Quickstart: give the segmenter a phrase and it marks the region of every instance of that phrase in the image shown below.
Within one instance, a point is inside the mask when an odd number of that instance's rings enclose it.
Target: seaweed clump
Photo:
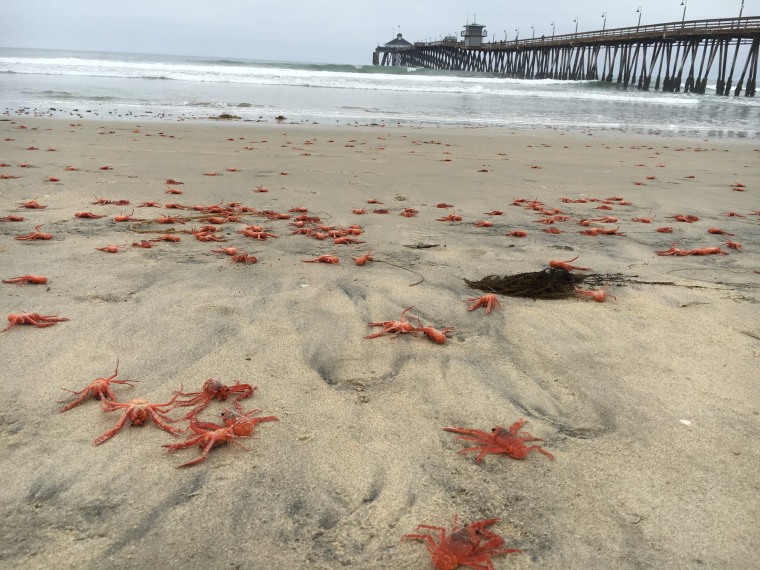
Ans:
[[[242,118],[239,116],[227,113],[222,113],[221,115],[215,116],[210,117],[210,119],[217,120],[238,120]]]
[[[576,289],[576,285],[584,281],[584,276],[571,273],[562,269],[548,268],[542,271],[500,276],[496,275],[490,275],[475,281],[464,279],[468,287],[474,289],[506,296],[539,299],[563,299],[570,298]]]

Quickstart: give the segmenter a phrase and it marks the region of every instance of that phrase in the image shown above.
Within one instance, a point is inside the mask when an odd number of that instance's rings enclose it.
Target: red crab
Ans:
[[[734,250],[741,251],[742,244],[734,241],[729,238],[724,238],[726,241],[724,245],[729,248]]]
[[[133,216],[134,210],[134,208],[131,213],[129,215],[125,215],[121,214],[113,218],[114,223],[115,222],[122,222],[141,221],[145,221],[144,219],[134,218]]]
[[[417,318],[419,326],[414,329],[414,332],[422,333],[426,335],[429,339],[438,344],[445,344],[449,334],[455,331],[455,327],[444,327],[440,330],[430,326],[422,326],[421,321]]]
[[[699,217],[692,215],[677,214],[673,216],[668,216],[668,218],[674,219],[677,221],[687,223],[691,223],[699,221]]]
[[[591,269],[589,268],[574,266],[570,265],[570,263],[576,260],[580,256],[576,256],[572,259],[565,261],[550,260],[549,266],[554,269],[561,269],[567,271],[578,270],[587,271]]]
[[[279,421],[279,419],[273,416],[269,416],[261,417],[262,416],[252,417],[256,414],[262,412],[258,408],[245,413],[241,405],[237,400],[234,402],[235,410],[227,408],[223,411],[221,415],[223,422],[226,427],[235,427],[235,435],[244,436],[250,436],[257,424],[267,421]],[[198,425],[203,426],[205,422],[198,422]],[[210,424],[212,427],[216,424]]]
[[[442,527],[422,524],[418,526],[416,530],[425,529],[436,531],[438,535],[437,545],[431,533],[403,535],[402,539],[420,540],[424,542],[427,549],[430,554],[436,570],[453,570],[462,565],[478,569],[489,570],[493,569],[491,557],[499,555],[522,552],[515,548],[503,549],[504,538],[485,528],[500,521],[498,518],[488,519],[473,522],[460,528],[458,516],[455,514],[450,536],[446,536],[446,529]]]
[[[258,259],[254,256],[250,255],[246,252],[241,252],[236,254],[231,257],[231,261],[235,263],[257,263]]]
[[[500,303],[496,295],[492,293],[476,298],[474,297],[465,301],[474,303],[468,307],[469,312],[475,310],[481,307],[485,307],[486,316],[495,308],[501,308]]]
[[[181,238],[178,236],[167,234],[157,238],[156,238],[150,241],[158,242],[162,241],[175,242],[175,243],[181,241]]]
[[[82,403],[89,396],[102,401],[116,401],[116,397],[110,388],[110,384],[121,384],[133,386],[132,382],[138,382],[134,380],[116,380],[114,379],[118,374],[119,361],[117,360],[116,368],[114,374],[107,378],[97,378],[81,391],[75,391],[63,388],[61,389],[74,394],[79,397],[59,410],[60,413],[66,412]]]
[[[39,229],[44,224],[39,224],[41,225],[35,226],[35,231],[28,234],[20,235],[14,238],[19,241],[38,240],[49,240],[53,238],[52,234],[48,233],[40,232]]]
[[[677,245],[677,241],[668,250],[656,250],[655,253],[660,256],[687,256],[694,255],[701,256],[718,254],[723,255],[729,255],[719,247],[714,247],[700,248],[688,250],[684,250],[674,247]]]
[[[106,205],[130,205],[130,201],[125,199],[116,200],[112,200],[108,199],[95,197],[95,201],[91,204]]]
[[[460,434],[459,439],[474,442],[480,445],[462,449],[458,453],[466,453],[470,451],[479,451],[475,461],[479,463],[486,454],[506,454],[515,459],[525,459],[529,452],[534,450],[545,455],[551,459],[555,459],[553,455],[538,445],[525,446],[525,442],[538,441],[545,441],[541,438],[536,437],[526,432],[518,435],[519,431],[526,422],[526,419],[520,419],[508,428],[501,426],[494,426],[490,433],[468,428],[448,427],[440,428],[446,431]]]
[[[361,244],[366,242],[349,237],[338,237],[334,239],[333,243],[337,245],[350,244]]]
[[[213,379],[209,378],[204,383],[200,392],[185,393],[181,391],[175,393],[175,396],[190,397],[186,400],[181,400],[175,404],[175,407],[184,407],[197,406],[182,419],[190,419],[199,413],[204,409],[215,399],[221,402],[226,401],[231,394],[236,394],[235,402],[252,396],[256,387],[249,384],[241,384],[237,383],[231,386],[228,386]]]
[[[20,206],[29,209],[44,209],[48,206],[41,205],[37,202],[35,197],[35,199],[30,200],[26,201],[20,203]]]
[[[37,313],[22,313],[20,314],[9,314],[7,318],[10,323],[11,324],[4,329],[0,330],[0,333],[5,332],[17,325],[33,325],[39,328],[49,327],[55,325],[56,323],[71,320],[68,318],[63,318],[55,316],[51,316],[41,315]]]
[[[49,278],[42,276],[38,276],[29,274],[22,276],[6,279],[1,282],[9,284],[15,283],[20,285],[31,284],[46,284]]]
[[[367,326],[376,327],[384,327],[381,332],[371,334],[364,337],[366,339],[376,338],[388,334],[392,334],[396,335],[406,333],[410,333],[415,332],[415,327],[404,318],[406,313],[414,306],[410,306],[403,310],[398,321],[374,322],[369,322]]]
[[[716,235],[720,235],[735,236],[735,234],[727,232],[727,231],[717,228],[708,228],[707,232],[710,234]]]
[[[683,250],[676,247],[677,243],[676,241],[669,249],[665,250],[655,250],[655,253],[660,256],[683,256],[688,255],[688,250]]]
[[[227,247],[223,248],[220,248],[211,250],[212,252],[225,254],[229,256],[235,256],[238,252],[237,248],[235,247]]]
[[[187,219],[180,216],[160,216],[155,219],[155,223],[162,224],[173,224],[175,223],[184,224]]]
[[[372,251],[370,250],[365,254],[357,258],[352,258],[357,266],[361,266],[365,265],[368,261],[373,261]]]
[[[599,290],[586,290],[576,289],[574,292],[575,295],[582,298],[586,298],[598,302],[605,302],[607,295],[607,286]],[[610,297],[616,300],[616,297],[610,295]]]
[[[96,250],[108,253],[113,253],[111,254],[117,253],[119,252],[121,247],[122,248],[126,246],[109,244],[109,245],[103,247],[97,248],[95,248]]]
[[[196,435],[191,435],[186,441],[180,443],[163,445],[170,452],[198,445],[201,449],[201,455],[195,459],[178,466],[178,468],[193,466],[204,461],[211,449],[229,443],[248,449],[234,441],[237,438],[250,436],[256,424],[269,421],[280,421],[276,416],[256,417],[249,417],[260,410],[253,410],[247,414],[243,414],[242,418],[235,416],[235,421],[224,421],[230,425],[221,426],[207,422],[198,422],[194,416],[190,421],[190,427]]]
[[[115,426],[94,440],[93,444],[98,445],[108,440],[123,428],[128,419],[133,426],[143,426],[150,417],[156,426],[174,435],[180,435],[183,430],[169,426],[166,422],[176,421],[165,414],[178,396],[176,393],[170,401],[162,404],[152,404],[141,398],[133,399],[126,403],[120,403],[112,401],[103,401],[101,405],[105,412],[124,410],[121,417]]]
[[[337,256],[329,255],[321,255],[316,258],[312,260],[302,260],[303,262],[312,263],[320,263],[335,264],[339,264],[339,259]]]
[[[458,222],[463,220],[462,216],[455,213],[453,213],[449,215],[441,218],[438,218],[435,220],[440,221],[449,221]]]
[[[270,232],[264,231],[257,231],[249,229],[244,229],[238,233],[256,240],[263,241],[270,237],[274,238],[278,238],[279,236]]]

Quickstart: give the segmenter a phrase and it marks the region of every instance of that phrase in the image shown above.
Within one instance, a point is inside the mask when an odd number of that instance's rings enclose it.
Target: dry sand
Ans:
[[[684,140],[584,133],[244,124],[105,123],[6,117],[0,124],[0,173],[20,177],[0,181],[0,216],[24,215],[24,223],[0,222],[0,278],[38,273],[51,279],[46,286],[0,285],[2,316],[25,311],[71,318],[48,329],[18,326],[0,335],[1,566],[5,568],[433,568],[423,543],[399,540],[421,523],[448,526],[456,512],[465,522],[499,516],[492,529],[524,553],[494,557],[494,568],[760,568],[760,408],[757,384],[760,349],[760,219],[760,154],[758,141]],[[261,424],[243,449],[230,445],[213,450],[203,464],[186,469],[174,468],[198,455],[198,448],[168,454],[160,446],[174,439],[154,426],[127,427],[100,447],[91,442],[119,419],[92,401],[59,415],[65,391],[111,375],[119,359],[119,378],[140,380],[135,387],[115,386],[120,401],[141,397],[160,403],[181,387],[197,391],[206,378],[257,385],[257,392],[243,406],[279,416],[281,422]],[[91,205],[95,197],[196,205],[235,201],[263,211],[303,206],[330,225],[362,224],[364,245],[338,245],[289,233],[288,222],[246,217],[282,237],[256,242],[237,233],[244,224],[223,225],[226,244],[203,243],[184,233],[180,243],[106,254],[94,248],[157,237],[130,231],[183,226],[131,225],[110,220],[133,207]],[[671,284],[610,286],[616,301],[501,299],[503,310],[468,312],[465,299],[475,294],[461,279],[537,270],[575,256],[597,273]],[[521,419],[557,459],[533,453],[524,461],[489,454],[480,465],[442,425],[488,429]],[[409,305],[424,323],[457,328],[445,346],[414,335],[365,340],[368,321],[394,320]],[[677,242],[682,249],[720,245],[708,226],[729,230],[744,247],[723,257],[659,257],[653,252]],[[559,236],[542,233],[536,213],[509,204],[520,196],[572,214]],[[621,236],[582,236],[576,220],[604,214],[618,216]],[[598,203],[562,204],[559,197],[616,196],[633,204],[594,211]],[[212,248],[233,244],[258,257],[258,264],[235,264]],[[39,223],[52,241],[15,241]],[[327,252],[340,256],[339,266],[301,262]],[[378,261],[358,268],[351,259],[370,248]],[[187,212],[135,207],[139,218]],[[181,196],[165,195],[167,177],[183,181]],[[100,220],[74,219],[74,211],[109,214]],[[36,197],[46,210],[25,210],[18,203]],[[666,218],[678,213],[700,216],[693,225]],[[224,407],[216,401],[201,417],[211,422]],[[351,213],[361,208],[390,208],[390,215]],[[459,224],[435,220],[454,211],[464,216]],[[517,228],[530,232],[524,240],[503,235]],[[398,216],[404,206],[420,210],[413,219]],[[493,228],[474,228],[474,220],[492,219]],[[651,211],[653,224],[631,222]],[[675,227],[672,236],[654,231],[665,225]],[[403,247],[421,243],[438,245],[427,249]]]

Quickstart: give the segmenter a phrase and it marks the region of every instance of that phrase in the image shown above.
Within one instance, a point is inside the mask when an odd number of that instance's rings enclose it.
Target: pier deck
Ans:
[[[729,95],[733,91],[734,95],[755,96],[760,46],[760,16],[675,22],[518,40],[484,43],[477,47],[467,47],[461,42],[448,41],[416,43],[401,47],[378,46],[373,55],[374,65],[415,67],[488,73],[504,77],[524,79],[597,80],[637,87],[642,90],[706,93],[708,77],[714,69],[716,73],[716,95]],[[733,82],[737,72],[739,76],[735,88]]]

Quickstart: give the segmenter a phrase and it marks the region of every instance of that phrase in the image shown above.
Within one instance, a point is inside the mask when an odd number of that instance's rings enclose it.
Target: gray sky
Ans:
[[[4,47],[26,47],[170,54],[333,63],[371,63],[372,52],[378,43],[386,43],[399,29],[409,41],[422,41],[460,32],[464,24],[476,14],[478,22],[487,26],[488,37],[514,39],[517,27],[521,38],[530,37],[533,24],[536,36],[551,34],[551,21],[556,21],[556,34],[571,33],[575,30],[574,18],[578,18],[580,32],[602,29],[602,12],[607,12],[607,28],[637,25],[637,8],[642,7],[642,25],[682,20],[681,0],[538,0],[519,2],[500,0],[382,0],[369,2],[365,0],[0,0],[3,28],[0,44]],[[686,20],[738,16],[742,0],[687,0]],[[745,0],[743,16],[760,16],[760,0]]]

